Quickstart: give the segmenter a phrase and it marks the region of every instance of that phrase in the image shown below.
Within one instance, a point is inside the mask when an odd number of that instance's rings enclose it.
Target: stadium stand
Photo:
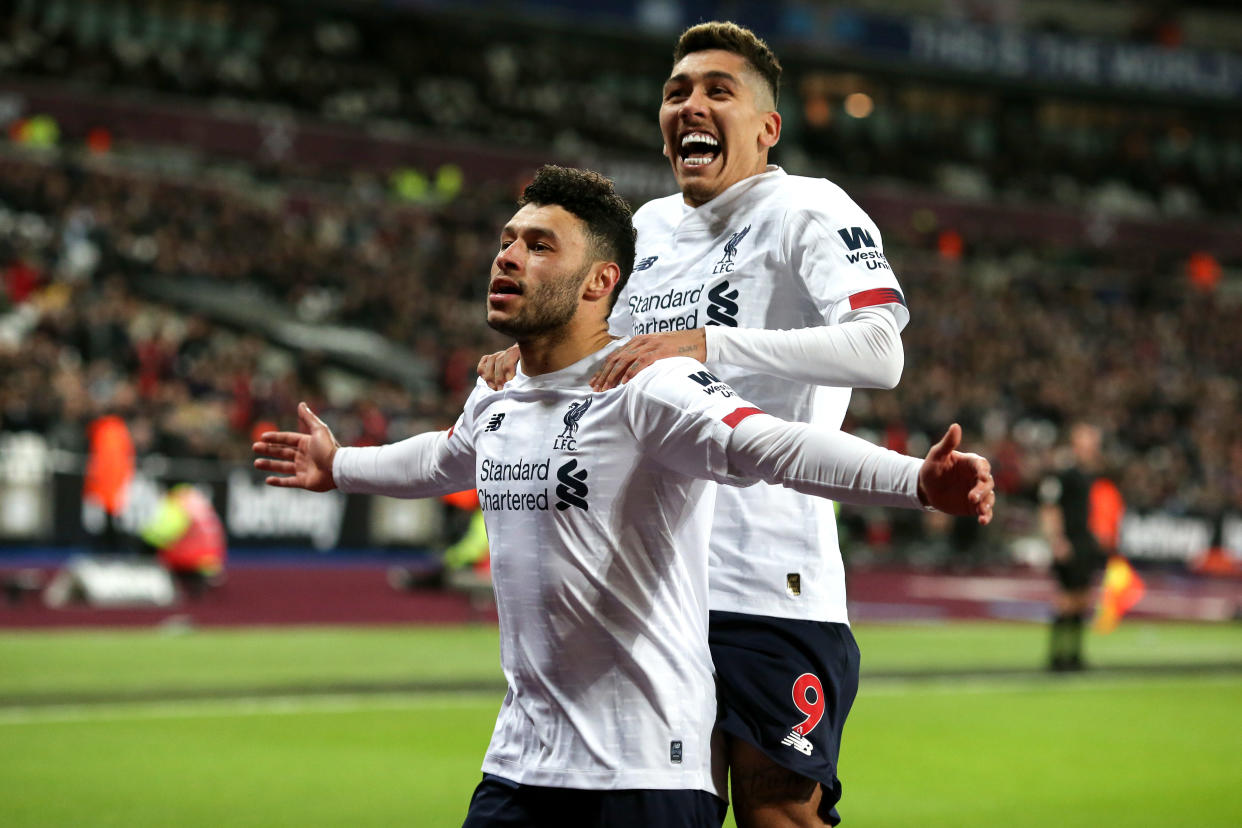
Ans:
[[[529,169],[541,155],[639,165],[650,184],[629,188],[637,200],[671,187],[655,156],[654,91],[667,69],[666,36],[599,31],[569,40],[558,27],[514,35],[446,13],[377,17],[345,7],[307,22],[288,4],[53,1],[16,3],[4,19],[0,93],[10,102],[44,95],[69,101],[53,130],[33,112],[9,112],[9,142],[0,149],[0,370],[0,431],[40,433],[52,447],[80,452],[84,423],[106,409],[130,415],[140,453],[243,462],[255,428],[286,417],[297,399],[308,398],[350,443],[380,442],[448,423],[471,386],[475,358],[499,345],[478,312],[497,219],[507,212],[518,180],[465,167],[464,180],[402,177],[370,156],[308,158],[211,140],[161,143],[138,123],[170,124],[172,110],[256,125],[278,115],[306,131],[327,124],[360,142],[393,140],[524,151],[509,167]],[[1014,505],[999,514],[1005,538],[1033,533],[1033,488],[1049,466],[1060,427],[1083,416],[1106,425],[1112,462],[1132,508],[1219,519],[1242,512],[1242,426],[1238,425],[1241,304],[1235,272],[1242,255],[1235,215],[1242,206],[1242,123],[1235,105],[1197,98],[1100,94],[856,65],[848,57],[796,49],[787,60],[786,131],[779,163],[841,182],[876,216],[915,313],[904,335],[908,362],[896,392],[856,392],[847,427],[915,454],[946,421],[962,421],[970,442],[995,459],[998,486]],[[71,102],[87,99],[125,113],[134,123],[73,121]],[[884,532],[870,516],[851,520],[860,538],[882,548]],[[899,537],[925,538],[955,530],[930,524],[899,529]],[[1170,36],[1150,20],[1125,35],[1145,41]],[[1191,244],[1195,231],[1214,244]]]
[[[309,18],[287,4],[166,4],[141,0],[112,4],[86,0],[26,1],[6,22],[12,47],[0,59],[0,68],[13,75],[69,80],[94,89],[130,88],[213,101],[274,106],[352,124],[398,123],[438,134],[533,147],[563,155],[594,149],[620,157],[647,158],[657,139],[652,120],[652,81],[662,78],[668,58],[663,38],[596,32],[590,37],[570,37],[577,30],[548,17],[535,32],[494,27],[472,15],[368,16],[364,10],[341,11],[338,18]],[[865,76],[832,52],[800,49],[786,56],[786,127],[785,156],[840,179],[883,177],[981,198],[1051,201],[1081,208],[1103,207],[1142,216],[1237,213],[1242,195],[1228,183],[1242,174],[1242,126],[1210,101],[1171,95],[1106,101],[1065,90],[997,89],[870,66]],[[1128,36],[1159,41],[1161,25],[1139,16]]]

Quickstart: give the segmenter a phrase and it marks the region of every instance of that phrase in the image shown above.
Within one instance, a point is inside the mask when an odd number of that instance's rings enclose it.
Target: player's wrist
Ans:
[[[916,488],[916,495],[920,505],[926,511],[932,512],[937,511],[936,507],[932,505],[921,475],[920,475],[917,481]]]
[[[338,489],[335,476],[335,462],[340,445],[333,439],[333,444],[327,457],[326,470],[328,489]]]
[[[688,332],[691,338],[689,344],[681,348],[684,354],[701,362],[707,362],[707,342],[706,329],[701,328],[699,329],[694,329]]]

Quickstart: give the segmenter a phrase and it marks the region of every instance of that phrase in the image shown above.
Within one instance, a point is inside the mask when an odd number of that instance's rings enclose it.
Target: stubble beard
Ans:
[[[565,328],[578,310],[580,287],[591,267],[590,262],[576,273],[570,274],[548,281],[523,295],[523,307],[519,313],[507,319],[496,320],[488,319],[488,325],[495,330],[520,342],[541,336],[552,334]]]

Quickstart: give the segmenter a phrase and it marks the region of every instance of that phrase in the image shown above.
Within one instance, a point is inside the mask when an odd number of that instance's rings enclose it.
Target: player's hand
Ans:
[[[706,361],[706,340],[704,328],[691,330],[633,336],[629,342],[609,355],[600,368],[591,378],[590,385],[593,391],[604,391],[629,381],[640,371],[660,359],[677,356],[687,356],[702,362]]]
[[[332,473],[334,455],[339,445],[329,428],[314,414],[306,403],[302,401],[297,408],[301,432],[264,432],[251,448],[260,456],[254,462],[255,469],[275,473],[265,479],[266,484],[277,487],[299,488],[320,492],[336,488]]]
[[[953,423],[938,443],[931,448],[919,471],[918,494],[923,503],[945,513],[961,516],[975,515],[980,525],[985,525],[991,522],[995,500],[994,484],[989,462],[977,454],[956,451],[962,436],[960,425]]]
[[[500,390],[504,385],[515,376],[520,353],[516,344],[503,351],[483,356],[478,363],[477,370],[478,374],[492,390]]]

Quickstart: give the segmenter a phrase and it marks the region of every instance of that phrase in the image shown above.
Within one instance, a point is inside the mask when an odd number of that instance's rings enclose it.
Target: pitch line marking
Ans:
[[[503,695],[493,690],[472,691],[392,694],[293,695],[289,696],[90,704],[20,706],[0,709],[0,725],[50,724],[146,720],[220,718],[318,713],[345,714],[378,710],[400,710],[439,707],[464,708],[477,706],[481,701],[494,700],[498,706]]]
[[[382,710],[412,710],[432,708],[469,708],[490,700],[499,705],[502,694],[494,690],[381,694],[363,693],[166,701],[57,705],[37,705],[0,708],[0,726],[180,719],[191,719],[314,714],[345,714]],[[976,679],[911,680],[901,679],[875,679],[864,682],[861,697],[890,697],[913,694],[961,695],[1087,692],[1114,691],[1133,687],[1242,684],[1241,675],[1163,677],[1141,680],[1131,677],[1095,677],[1087,675],[1016,680]]]
[[[1175,687],[1189,684],[1229,685],[1242,684],[1242,674],[1229,674],[1198,676],[1187,675],[1137,676],[1114,676],[1094,675],[1088,674],[1063,675],[1042,674],[1031,677],[1006,679],[988,678],[951,677],[912,679],[900,678],[867,680],[864,675],[858,696],[893,696],[913,694],[970,695],[1005,693],[1013,694],[1114,691],[1130,688]]]

